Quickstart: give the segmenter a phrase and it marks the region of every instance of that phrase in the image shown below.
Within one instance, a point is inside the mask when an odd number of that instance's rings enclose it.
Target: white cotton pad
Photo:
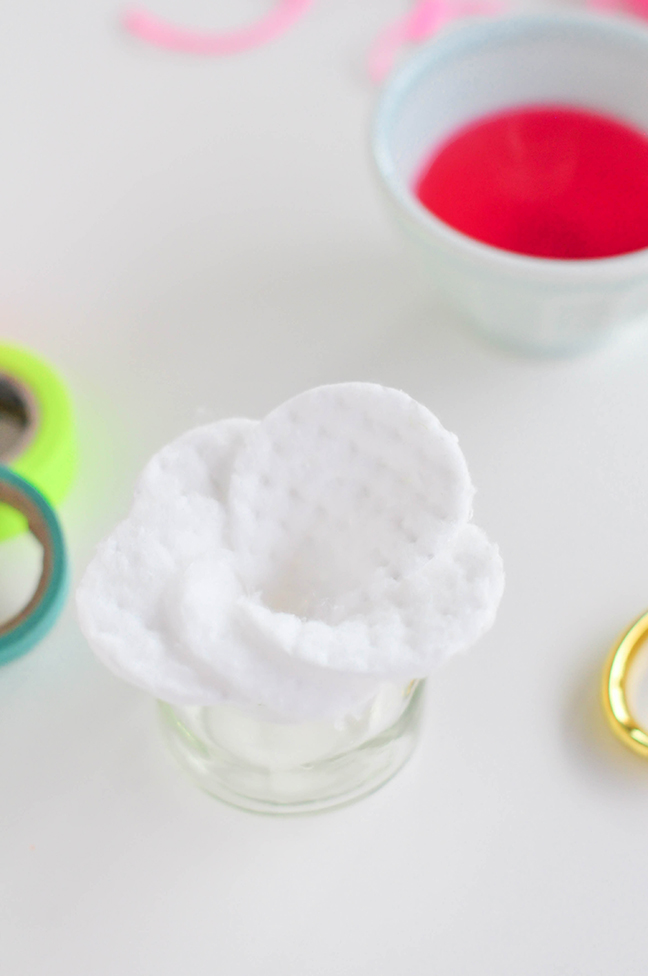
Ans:
[[[273,612],[262,603],[250,601],[246,609],[268,642],[275,636],[275,644],[295,659],[354,674],[380,676],[385,679],[425,677],[453,654],[467,649],[493,624],[504,586],[503,566],[497,549],[476,526],[469,524],[462,527],[451,544],[415,574],[382,592],[381,598],[360,614],[354,614],[334,625],[311,619],[301,620],[293,615]],[[293,622],[292,632],[285,621]]]
[[[447,432],[431,412],[402,392],[367,383],[349,383],[312,389],[277,408],[252,431],[234,464],[229,497],[233,543],[242,556],[249,587],[259,590],[268,608],[333,623],[366,607],[367,599],[375,599],[388,580],[399,580],[421,568],[446,544],[469,517],[473,491],[466,464],[455,436]]]
[[[225,702],[288,722],[335,718],[363,709],[383,682],[424,676],[451,654],[470,646],[492,623],[503,588],[503,571],[497,550],[470,521],[473,489],[457,442],[427,409],[396,390],[360,383],[317,388],[288,402],[260,422],[228,420],[192,430],[156,454],[142,474],[129,517],[101,544],[76,594],[81,626],[96,654],[118,675],[170,703],[205,705]]]
[[[224,537],[227,520],[224,504],[231,462],[254,422],[234,419],[191,430],[153,456],[139,480],[131,513],[100,545],[77,590],[77,605],[80,624],[94,651],[113,672],[161,698],[179,703],[222,698],[221,680],[215,671],[198,669],[187,649],[178,645],[167,620],[185,572],[204,552],[225,554]]]

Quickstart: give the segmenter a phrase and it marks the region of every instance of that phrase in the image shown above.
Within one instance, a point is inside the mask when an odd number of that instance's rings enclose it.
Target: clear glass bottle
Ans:
[[[333,722],[286,724],[262,720],[249,713],[227,705],[202,707],[174,706],[164,702],[159,703],[165,738],[175,758],[201,789],[232,805],[256,812],[279,814],[314,812],[348,804],[376,790],[394,775],[409,758],[418,739],[425,681],[412,681],[406,685],[384,684],[362,713]]]

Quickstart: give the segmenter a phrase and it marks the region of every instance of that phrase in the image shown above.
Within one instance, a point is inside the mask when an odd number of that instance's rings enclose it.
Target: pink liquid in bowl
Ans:
[[[440,147],[426,163],[413,188],[420,202],[441,220],[474,239],[505,250],[538,257],[562,259],[590,259],[621,255],[648,247],[648,136],[617,119],[560,104],[511,109],[483,118],[458,131]]]

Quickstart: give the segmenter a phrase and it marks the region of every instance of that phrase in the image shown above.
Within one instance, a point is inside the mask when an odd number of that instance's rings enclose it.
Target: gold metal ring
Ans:
[[[626,700],[625,684],[629,669],[648,634],[648,611],[635,621],[612,650],[606,665],[603,682],[603,706],[607,717],[613,731],[624,744],[640,755],[648,758],[648,732],[638,725],[632,716]]]

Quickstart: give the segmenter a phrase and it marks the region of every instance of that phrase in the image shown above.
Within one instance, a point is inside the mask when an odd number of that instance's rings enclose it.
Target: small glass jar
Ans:
[[[233,706],[177,706],[159,702],[164,734],[173,755],[199,787],[231,805],[255,812],[282,814],[314,812],[348,804],[376,790],[393,776],[409,758],[418,739],[425,681],[412,681],[406,685],[384,684],[363,712],[336,721],[289,724],[266,721]]]

